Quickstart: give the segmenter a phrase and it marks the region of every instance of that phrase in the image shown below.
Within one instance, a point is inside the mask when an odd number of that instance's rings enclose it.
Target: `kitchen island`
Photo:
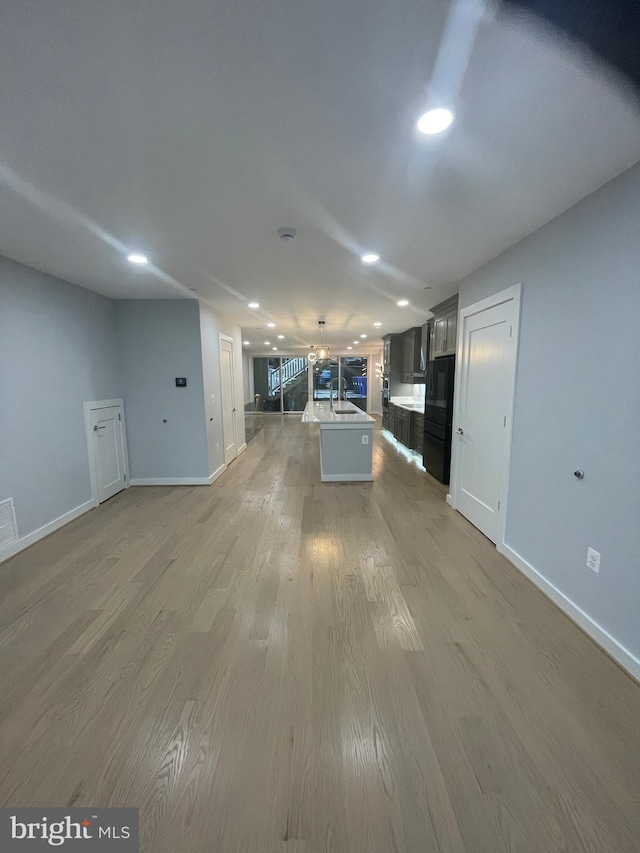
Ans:
[[[321,481],[329,482],[372,481],[372,451],[374,418],[370,416],[352,403],[345,401],[334,401],[333,408],[329,401],[312,401],[307,403],[302,418],[303,423],[318,424],[320,428],[320,453]]]

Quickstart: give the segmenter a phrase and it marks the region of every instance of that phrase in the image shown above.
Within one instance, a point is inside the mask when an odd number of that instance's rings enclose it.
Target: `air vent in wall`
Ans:
[[[18,534],[13,499],[11,498],[0,502],[0,551],[11,544],[15,543],[18,539]]]

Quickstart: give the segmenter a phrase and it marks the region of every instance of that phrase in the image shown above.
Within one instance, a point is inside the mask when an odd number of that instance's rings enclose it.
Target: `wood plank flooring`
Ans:
[[[373,484],[320,484],[317,430],[276,415],[213,487],[132,488],[0,566],[0,804],[14,806],[135,806],[141,808],[142,850],[157,853],[403,853],[640,851],[640,689],[502,557],[482,535],[444,503],[445,489],[409,463],[375,430]]]

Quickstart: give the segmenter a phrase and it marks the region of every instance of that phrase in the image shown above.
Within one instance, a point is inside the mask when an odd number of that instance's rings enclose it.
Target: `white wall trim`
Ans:
[[[5,548],[0,550],[0,563],[6,560],[62,527],[88,511],[94,507],[93,499],[91,499],[64,514],[12,543]]]
[[[245,441],[239,448],[237,452],[238,457],[241,453],[243,453],[247,448],[247,444]]]
[[[353,482],[369,482],[373,481],[373,476],[365,474],[352,474],[348,475],[332,474],[321,474],[321,482],[342,482],[346,483]]]
[[[209,485],[211,485],[227,470],[227,466],[223,463],[220,467],[209,476],[208,481]]]
[[[499,292],[459,310],[457,328],[456,377],[454,391],[454,404],[453,417],[454,423],[458,420],[462,397],[462,391],[460,379],[464,356],[464,342],[465,320],[472,316],[507,302],[513,302],[516,318],[514,322],[513,347],[514,358],[513,373],[513,381],[509,389],[509,397],[507,401],[508,420],[506,428],[504,455],[501,462],[500,483],[500,508],[498,512],[498,528],[496,538],[496,544],[504,542],[505,534],[510,477],[511,451],[519,355],[519,334],[521,319],[521,303],[522,283],[518,283]],[[450,506],[457,510],[458,476],[458,454],[459,444],[452,440],[452,448],[449,499]]]
[[[206,477],[192,477],[170,478],[134,478],[130,483],[131,486],[179,486],[202,485],[210,485],[212,481],[211,477],[219,476],[216,471],[213,475]]]
[[[555,604],[591,638],[637,681],[640,682],[640,660],[560,590],[506,543],[502,542],[497,547],[498,552],[502,554],[529,579]]]

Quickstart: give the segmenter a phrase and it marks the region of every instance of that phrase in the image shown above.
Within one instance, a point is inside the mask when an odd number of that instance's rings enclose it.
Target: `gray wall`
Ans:
[[[21,538],[91,499],[91,494],[82,402],[120,397],[121,389],[118,375],[115,342],[115,302],[4,258],[0,258],[0,500],[14,497],[19,534]]]
[[[640,656],[640,429],[640,347],[637,340],[640,321],[640,166],[637,165],[461,282],[460,303],[461,308],[518,282],[523,282],[522,309],[509,498],[505,538],[508,545],[634,654]],[[603,553],[599,575],[584,566],[588,545]],[[578,466],[587,472],[581,483],[571,474]]]
[[[205,420],[199,309],[196,300],[132,300],[117,302],[117,338],[126,420],[131,479],[207,478],[209,474]],[[176,388],[175,377],[187,377],[187,388]]]

